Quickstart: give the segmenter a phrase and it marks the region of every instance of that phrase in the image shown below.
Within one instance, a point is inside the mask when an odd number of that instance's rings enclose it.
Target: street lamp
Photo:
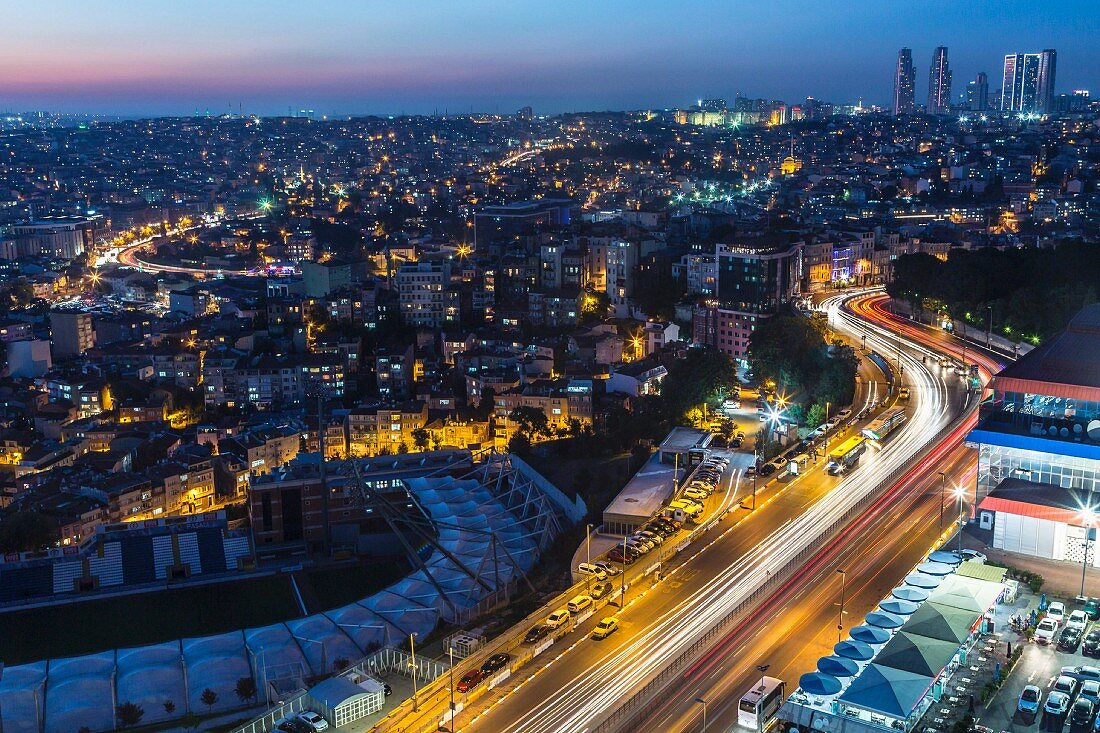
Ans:
[[[939,475],[941,479],[939,509],[939,529],[942,535],[943,525],[944,500],[946,477],[946,473],[941,471]]]
[[[1095,530],[1094,526],[1097,518],[1095,511],[1090,507],[1086,507],[1080,513],[1080,517],[1085,525],[1085,530],[1084,549],[1082,563],[1082,571],[1080,597],[1085,599],[1085,584],[1086,570],[1088,563],[1089,544],[1093,537]]]
[[[586,524],[586,564],[590,566],[591,564],[591,531],[594,525],[590,524]],[[591,581],[590,583],[591,573],[585,573],[586,581],[586,589],[590,590]]]
[[[706,729],[706,709],[707,703],[705,699],[701,697],[696,697],[694,702],[702,705],[702,733],[705,733]]]
[[[839,610],[837,627],[838,633],[838,644],[842,640],[843,624],[846,582],[846,571],[842,569],[837,569],[837,573],[841,576],[841,584]]]
[[[993,305],[989,303],[988,307],[989,313],[989,327],[987,333],[987,349],[991,348],[991,335],[992,331],[993,309]]]
[[[417,669],[416,664],[414,638],[418,635],[416,631],[409,634],[410,652],[410,663],[413,686],[413,710],[415,713],[418,709]]]
[[[963,518],[963,513],[965,498],[965,489],[962,487],[957,487],[954,492],[959,504],[959,517],[958,540],[958,546],[957,548],[960,559],[962,558],[962,538],[965,525]]]

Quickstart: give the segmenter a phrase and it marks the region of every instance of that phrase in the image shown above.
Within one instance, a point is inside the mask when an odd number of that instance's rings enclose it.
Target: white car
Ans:
[[[684,495],[690,498],[700,500],[705,500],[710,495],[706,491],[702,489],[690,487],[684,491]]]
[[[1087,627],[1089,619],[1083,610],[1075,610],[1070,613],[1068,620],[1066,622],[1066,628],[1075,628],[1083,630]]]
[[[1043,644],[1048,644],[1052,643],[1057,634],[1059,627],[1059,622],[1048,617],[1041,619],[1034,634],[1035,640]]]
[[[609,578],[617,575],[622,571],[609,561],[600,561],[592,563],[604,571]]]
[[[583,575],[589,576],[593,576],[599,580],[602,581],[607,579],[607,573],[601,568],[593,564],[585,563],[580,563],[577,568],[578,572]]]
[[[985,564],[988,558],[982,553],[976,550],[968,549],[964,549],[960,551],[953,551],[960,557],[962,561],[974,561],[980,564]]]
[[[852,415],[852,411],[849,409],[844,409],[837,413],[836,419],[841,421],[846,420]]]
[[[298,719],[310,726],[313,731],[318,732],[328,730],[329,726],[328,722],[317,713],[311,711],[301,712]]]
[[[1046,612],[1046,617],[1055,621],[1059,624],[1064,623],[1066,616],[1066,608],[1064,603],[1055,601],[1050,604]]]

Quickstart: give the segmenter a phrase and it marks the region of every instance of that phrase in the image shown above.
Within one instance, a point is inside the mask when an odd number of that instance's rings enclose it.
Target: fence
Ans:
[[[614,733],[636,727],[668,699],[658,694],[705,651],[709,650],[726,629],[746,611],[752,609],[766,600],[767,594],[762,592],[787,580],[808,560],[834,539],[834,535],[846,526],[864,510],[864,501],[876,498],[894,485],[911,468],[907,463],[900,466],[850,507],[843,515],[824,530],[804,543],[803,549],[785,565],[781,571],[772,573],[744,600],[720,621],[663,668],[661,672],[595,727],[592,733]],[[931,439],[921,446],[915,455],[919,459],[943,439],[974,411],[972,407],[946,426]]]
[[[277,723],[285,717],[299,713],[306,709],[306,700],[307,696],[305,692],[301,692],[293,698],[282,704],[265,712],[262,716],[238,728],[234,729],[233,733],[267,733],[274,730]]]

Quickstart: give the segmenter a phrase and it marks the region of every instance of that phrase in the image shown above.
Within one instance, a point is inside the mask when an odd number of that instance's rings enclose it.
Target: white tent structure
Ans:
[[[142,707],[144,711],[142,723],[147,724],[175,718],[175,713],[169,714],[164,707],[165,701],[171,700],[178,710],[185,706],[185,684],[182,653],[179,641],[157,645],[117,650],[117,697],[120,704],[133,703]]]

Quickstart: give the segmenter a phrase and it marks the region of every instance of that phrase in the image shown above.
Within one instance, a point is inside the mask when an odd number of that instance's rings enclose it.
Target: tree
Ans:
[[[235,687],[235,693],[241,702],[246,702],[255,699],[258,693],[257,686],[255,679],[251,677],[242,677],[237,680]]]
[[[713,349],[689,349],[686,357],[672,364],[661,388],[661,398],[665,409],[674,420],[684,420],[688,411],[731,390],[737,385],[735,364],[727,354]]]
[[[207,688],[202,691],[200,698],[201,702],[208,707],[208,714],[212,709],[212,707],[219,701],[219,696],[214,690]]]
[[[531,442],[529,438],[526,434],[517,431],[509,440],[508,445],[509,452],[522,457],[530,454],[531,450]]]
[[[164,709],[167,714],[171,715],[175,712],[176,708],[175,703],[171,700],[165,700],[163,704]]]
[[[406,441],[402,440],[400,444],[398,445],[397,449],[397,453],[403,455],[409,453],[409,446]]]
[[[810,427],[816,427],[822,424],[826,419],[824,406],[816,403],[811,406],[807,412],[806,421],[806,425]]]
[[[116,711],[116,718],[119,726],[124,728],[138,725],[144,715],[144,711],[142,707],[131,702],[127,702],[117,706]]]
[[[414,442],[414,444],[419,451],[426,451],[430,442],[430,434],[424,427],[418,427],[411,432]]]
[[[350,665],[350,659],[343,657],[337,657],[333,662],[333,670],[342,670],[346,668]]]
[[[527,406],[518,406],[510,412],[509,419],[516,423],[518,431],[522,433],[529,439],[542,435],[550,436],[550,428],[548,419],[544,411],[538,408]]]
[[[0,520],[0,552],[6,553],[30,551],[36,551],[55,544],[59,538],[56,523],[46,515],[31,511],[17,511]]]

